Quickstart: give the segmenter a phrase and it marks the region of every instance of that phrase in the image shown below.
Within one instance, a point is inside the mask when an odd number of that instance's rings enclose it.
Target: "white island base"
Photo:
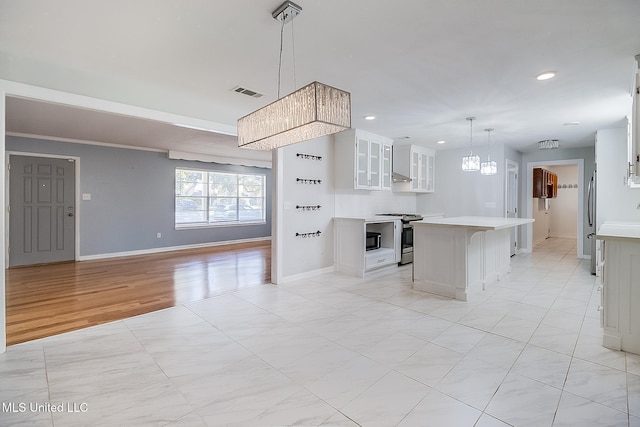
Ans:
[[[640,222],[627,222],[605,221],[598,230],[597,238],[602,240],[601,249],[601,294],[600,319],[603,330],[603,346],[611,349],[620,350],[636,354],[640,354],[640,297]]]
[[[486,284],[496,281],[510,272],[510,228],[532,223],[533,219],[522,218],[470,217],[438,218],[412,222],[414,233],[413,285],[414,289],[465,301],[469,299],[469,289],[483,289]]]

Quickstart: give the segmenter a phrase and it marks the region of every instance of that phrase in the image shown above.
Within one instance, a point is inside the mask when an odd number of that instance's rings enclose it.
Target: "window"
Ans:
[[[265,222],[265,175],[259,174],[242,174],[186,169],[176,169],[175,182],[175,223],[177,227]]]

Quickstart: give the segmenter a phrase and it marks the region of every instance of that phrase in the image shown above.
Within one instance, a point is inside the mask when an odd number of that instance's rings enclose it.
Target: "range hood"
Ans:
[[[396,172],[392,172],[392,181],[395,182],[411,182],[411,178]]]

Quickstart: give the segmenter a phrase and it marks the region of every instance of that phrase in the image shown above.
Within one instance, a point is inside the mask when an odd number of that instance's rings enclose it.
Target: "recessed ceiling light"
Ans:
[[[562,125],[568,126],[577,125],[578,125],[581,123],[578,121],[574,121],[570,122],[567,122]]]
[[[441,140],[437,141],[437,144],[444,144],[447,142],[444,140]]]
[[[550,79],[556,76],[556,72],[552,71],[548,71],[540,74],[536,77],[536,79],[541,81]]]
[[[373,115],[368,115],[363,117],[365,118],[363,119],[368,120],[373,120],[377,117]]]

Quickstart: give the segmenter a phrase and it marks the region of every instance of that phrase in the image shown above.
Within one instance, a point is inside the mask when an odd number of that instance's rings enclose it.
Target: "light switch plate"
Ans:
[[[91,200],[91,193],[82,193],[82,200],[87,201]]]

